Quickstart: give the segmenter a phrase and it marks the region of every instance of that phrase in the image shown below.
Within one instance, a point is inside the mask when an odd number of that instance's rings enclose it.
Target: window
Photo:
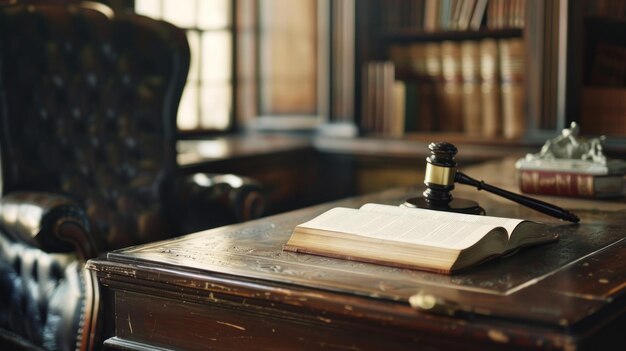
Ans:
[[[237,0],[237,33],[238,49],[237,60],[238,120],[241,124],[257,129],[309,129],[316,126],[328,116],[328,41],[329,35],[328,14],[329,0]]]
[[[191,51],[191,65],[187,84],[179,107],[178,126],[182,132],[223,131],[238,127],[282,129],[310,129],[328,118],[330,94],[337,84],[346,84],[346,79],[335,82],[336,78],[330,79],[330,64],[338,64],[330,56],[330,5],[343,8],[355,0],[261,0],[135,0],[135,12],[167,21],[186,29]],[[351,105],[351,95],[343,93],[348,99],[342,103]],[[341,54],[345,58],[349,60],[352,56]],[[352,63],[345,68],[352,70]],[[348,80],[353,76],[347,75]]]
[[[233,23],[232,18],[233,4],[232,0],[188,0],[184,1],[170,0],[135,0],[135,11],[140,14],[170,22],[186,30],[191,52],[191,60],[187,83],[180,104],[177,123],[180,131],[214,130],[227,130],[232,126],[233,84],[232,64],[233,60]]]

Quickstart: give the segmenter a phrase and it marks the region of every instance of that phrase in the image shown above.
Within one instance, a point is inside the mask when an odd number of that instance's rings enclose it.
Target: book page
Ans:
[[[471,246],[477,242],[486,234],[498,226],[467,221],[449,221],[444,219],[393,213],[389,211],[369,211],[338,207],[332,209],[309,221],[297,227],[352,234],[370,238],[436,247],[461,250]]]
[[[393,214],[400,215],[409,215],[421,218],[425,218],[436,219],[440,221],[449,221],[475,223],[485,224],[504,227],[507,231],[509,238],[516,227],[525,220],[508,218],[488,216],[474,215],[450,212],[430,210],[426,209],[406,207],[369,203],[362,206],[360,210],[372,212]]]

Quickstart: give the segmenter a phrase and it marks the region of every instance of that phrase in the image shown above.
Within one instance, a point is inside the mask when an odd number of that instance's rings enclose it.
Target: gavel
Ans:
[[[479,190],[483,190],[503,197],[548,215],[561,219],[573,222],[579,222],[579,218],[574,214],[559,207],[540,200],[511,192],[472,178],[457,170],[457,165],[454,158],[458,151],[453,144],[445,142],[435,142],[428,145],[431,155],[425,160],[427,161],[424,182],[427,188],[420,197],[411,198],[405,201],[405,206],[437,210],[483,215],[485,214],[485,210],[472,200],[453,198],[451,192],[457,183],[473,186]]]

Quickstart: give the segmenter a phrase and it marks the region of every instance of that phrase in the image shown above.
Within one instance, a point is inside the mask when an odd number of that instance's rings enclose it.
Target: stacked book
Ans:
[[[562,196],[594,198],[603,198],[620,197],[624,195],[624,175],[626,171],[626,161],[614,159],[601,164],[590,160],[570,159],[535,159],[527,157],[517,161],[516,166],[518,171],[520,190],[525,193]]]

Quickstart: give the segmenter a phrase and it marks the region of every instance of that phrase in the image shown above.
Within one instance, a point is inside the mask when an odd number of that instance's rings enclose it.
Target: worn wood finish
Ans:
[[[380,193],[317,206],[238,225],[223,227],[171,240],[109,253],[106,258],[90,261],[87,266],[98,273],[101,281],[110,290],[115,309],[115,335],[106,344],[115,348],[140,349],[149,345],[190,349],[306,349],[317,348],[362,350],[431,348],[436,349],[524,349],[528,348],[565,349],[608,347],[610,341],[621,347],[626,345],[625,337],[619,326],[625,322],[626,297],[626,201],[602,202],[550,199],[576,213],[582,219],[580,224],[568,224],[486,193],[458,185],[453,195],[478,200],[490,215],[529,218],[546,222],[561,233],[560,242],[524,250],[511,257],[496,260],[451,276],[281,251],[294,226],[334,206],[356,207],[365,202],[400,203],[407,197],[418,194],[421,189],[395,189]],[[507,173],[512,160],[468,169],[466,173],[486,181]],[[434,311],[426,312],[409,307],[408,298],[419,292],[435,295],[441,303]]]

